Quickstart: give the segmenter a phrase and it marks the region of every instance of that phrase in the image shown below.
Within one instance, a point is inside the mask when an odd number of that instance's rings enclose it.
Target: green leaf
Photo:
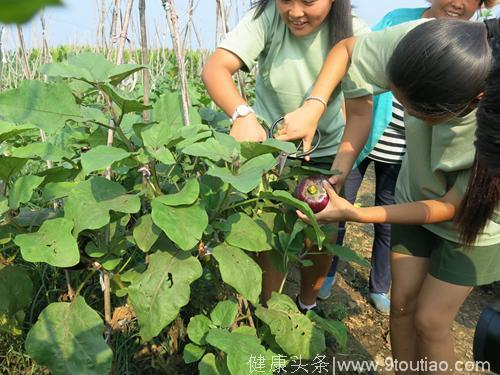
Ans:
[[[50,134],[57,132],[64,126],[67,120],[81,117],[80,107],[76,104],[75,99],[70,90],[64,83],[46,83],[39,81],[23,81],[18,88],[6,91],[0,94],[0,112],[2,116],[11,121],[19,123],[30,123]]]
[[[152,218],[154,223],[163,230],[168,237],[183,250],[190,250],[201,240],[203,233],[208,224],[208,215],[198,202],[190,206],[182,206],[174,207],[165,205],[156,199],[152,200]]]
[[[222,160],[229,162],[231,162],[233,153],[237,146],[236,140],[234,146],[227,143],[225,144],[214,138],[211,138],[203,142],[195,143],[184,148],[182,150],[183,153],[188,155],[200,157],[207,158],[216,162]]]
[[[22,256],[26,261],[33,262],[44,262],[57,267],[70,267],[76,265],[80,260],[80,255],[77,243],[71,232],[73,228],[73,222],[64,218],[57,218],[43,222],[37,233],[21,234],[16,236],[14,240],[15,244],[20,247]]]
[[[189,343],[184,347],[183,356],[184,362],[187,364],[193,363],[199,361],[205,353],[205,349],[191,343]]]
[[[278,345],[290,356],[298,356],[304,359],[309,359],[322,352],[326,349],[324,335],[320,329],[306,316],[299,311],[295,303],[290,297],[273,292],[271,299],[267,302],[268,308],[258,306],[256,310],[256,316],[267,324],[270,328]]]
[[[46,161],[61,161],[64,157],[71,158],[72,154],[66,150],[47,142],[36,142],[25,146],[11,149],[12,156],[22,158],[39,158]]]
[[[272,138],[268,138],[263,142],[241,142],[241,155],[246,159],[251,159],[260,155],[270,153],[274,153],[282,151],[286,152],[288,154],[292,154],[296,152],[296,147],[293,143],[280,141],[276,139]]]
[[[230,375],[229,371],[226,364],[225,360],[221,360],[217,359],[213,353],[207,353],[198,364],[199,375]]]
[[[200,314],[193,317],[191,317],[187,329],[187,333],[190,340],[199,345],[206,345],[206,341],[205,338],[211,328],[215,327],[214,323],[207,317]]]
[[[86,175],[90,174],[91,172],[96,171],[103,170],[110,166],[115,162],[122,160],[130,156],[130,153],[120,148],[116,148],[111,146],[106,146],[102,145],[94,148],[83,154],[82,153],[81,159],[82,167]]]
[[[0,0],[0,23],[15,23],[20,24],[25,22],[32,18],[38,11],[46,6],[53,5],[62,5],[61,0]]]
[[[71,78],[81,80],[92,83],[100,83],[109,82],[115,86],[130,75],[146,67],[143,65],[129,64],[115,65],[101,54],[88,52],[84,52],[69,57],[67,62],[54,63],[43,65],[40,69],[40,73],[50,76],[56,76],[66,78]]]
[[[317,324],[318,327],[324,331],[329,333],[334,337],[341,348],[345,350],[347,343],[347,330],[346,326],[342,322],[335,320],[325,319],[320,316],[310,309],[307,313],[307,317],[308,317]]]
[[[265,367],[258,373],[268,374],[272,374],[271,366],[273,353],[264,348],[257,337],[238,332],[231,332],[221,329],[211,329],[207,336],[207,342],[213,346],[227,354],[227,365],[231,374],[247,374],[250,372],[249,359],[262,356],[265,360]]]
[[[13,210],[19,208],[20,204],[29,202],[35,189],[43,182],[44,178],[36,176],[23,176],[16,179],[16,180],[12,188],[9,192],[9,207]]]
[[[167,92],[159,97],[153,106],[152,117],[152,121],[163,122],[168,127],[181,127],[184,125],[183,118],[182,95],[177,92]],[[201,118],[194,108],[189,107],[190,124],[197,124],[201,123]]]
[[[21,170],[24,166],[27,163],[28,159],[24,159],[12,157],[5,157],[0,155],[0,179],[4,181],[4,182],[8,182],[9,178],[13,175]]]
[[[240,192],[247,193],[254,189],[260,184],[262,176],[268,171],[276,165],[276,160],[271,154],[265,154],[254,158],[244,163],[238,170],[236,174],[232,174],[229,169],[215,166],[211,166],[207,173],[207,174],[218,177],[231,185]]]
[[[364,258],[354,250],[346,246],[334,245],[326,241],[322,244],[328,251],[330,253],[337,256],[341,259],[347,261],[356,263],[366,268],[371,268],[370,262]]]
[[[260,197],[265,199],[276,200],[290,205],[298,209],[306,215],[310,221],[313,228],[315,232],[318,244],[322,244],[325,237],[325,235],[319,226],[317,222],[314,214],[310,207],[306,203],[299,200],[293,197],[289,192],[282,190],[276,190],[272,192],[265,192],[261,193]]]
[[[268,243],[265,230],[246,214],[239,212],[228,217],[225,224],[229,233],[226,235],[225,240],[228,244],[248,251],[257,252],[265,251],[271,249],[271,244]]]
[[[133,231],[133,236],[136,243],[139,248],[144,252],[148,252],[157,240],[161,233],[161,231],[158,227],[154,225],[150,214],[142,216],[138,219]]]
[[[31,304],[33,288],[33,284],[29,275],[25,270],[17,266],[7,266],[0,269],[0,314],[4,313],[8,316],[12,316],[19,311],[24,309]]]
[[[9,210],[8,200],[6,197],[2,196],[0,196],[0,219],[1,219],[3,214]],[[0,244],[2,244],[1,241],[0,239]]]
[[[151,108],[151,106],[147,105],[140,101],[136,97],[132,97],[129,93],[112,86],[109,84],[104,84],[99,87],[111,98],[111,100],[118,105],[123,113],[140,112]]]
[[[113,67],[108,73],[108,78],[113,85],[117,85],[129,76],[143,69],[147,69],[148,67],[147,65],[127,64],[121,64]]]
[[[37,128],[30,124],[18,124],[18,125],[6,122],[0,121],[0,143],[1,143],[8,139],[16,136],[25,132],[30,131],[35,129]]]
[[[147,341],[159,334],[161,330],[174,320],[182,307],[188,303],[190,298],[190,284],[202,275],[202,269],[198,260],[187,252],[177,251],[157,252],[150,256],[148,268],[128,289],[130,299],[140,324],[140,332],[143,339]]]
[[[139,196],[126,194],[126,189],[117,182],[109,181],[102,177],[93,177],[77,185],[70,193],[65,203],[64,209],[66,218],[73,220],[75,224],[74,234],[76,235],[86,229],[99,229],[110,222],[109,210],[126,213],[134,213],[139,211],[140,207],[140,200]]]
[[[188,179],[180,192],[171,194],[164,195],[157,198],[155,200],[165,205],[172,206],[189,205],[194,203],[198,199],[199,193],[199,184],[196,178]]]
[[[229,328],[233,323],[237,316],[238,312],[238,306],[236,302],[229,300],[219,302],[216,306],[212,311],[210,316],[213,323],[218,326],[224,328]]]
[[[220,271],[223,281],[231,286],[244,297],[254,304],[258,303],[258,300],[261,292],[262,276],[262,271],[257,263],[241,250],[224,243],[213,249],[213,255],[219,264]]]
[[[111,369],[113,353],[103,339],[104,325],[99,315],[87,305],[83,297],[78,296],[70,303],[52,303],[43,310],[35,324],[28,333],[25,344],[27,353],[39,364],[48,367],[51,373],[55,375],[82,374],[96,375],[109,373]]]
[[[51,201],[49,200],[59,199],[68,196],[74,187],[78,185],[78,182],[50,182],[43,187],[42,196],[45,201]]]

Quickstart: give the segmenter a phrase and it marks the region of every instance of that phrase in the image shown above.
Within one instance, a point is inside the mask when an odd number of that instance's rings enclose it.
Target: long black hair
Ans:
[[[486,21],[491,35],[490,39],[494,60],[494,64],[487,82],[483,99],[479,102],[477,114],[477,124],[475,145],[476,153],[471,175],[467,189],[455,220],[459,228],[462,242],[468,245],[473,244],[477,236],[484,228],[500,204],[500,19]]]
[[[329,25],[329,37],[330,47],[332,47],[340,41],[346,38],[353,36],[352,15],[352,8],[350,0],[335,0],[332,5],[330,12],[327,18]],[[252,7],[256,8],[255,18],[258,18],[269,4],[274,0],[257,0],[252,3]]]
[[[476,97],[482,92],[491,68],[491,49],[488,43],[486,29],[483,23],[449,19],[434,19],[419,25],[404,36],[397,46],[388,63],[387,70],[389,79],[401,95],[407,99],[410,109],[427,117],[440,117],[448,115],[460,115],[470,107]]]

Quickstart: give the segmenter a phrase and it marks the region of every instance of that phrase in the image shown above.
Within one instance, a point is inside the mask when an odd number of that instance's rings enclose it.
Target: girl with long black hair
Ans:
[[[393,358],[405,363],[410,370],[397,373],[450,373],[455,364],[451,327],[461,305],[474,287],[500,280],[500,131],[498,94],[500,75],[500,28],[498,19],[489,20],[484,23],[442,19],[414,21],[360,37],[346,39],[335,46],[327,58],[311,94],[326,99],[351,67],[343,82],[347,111],[346,129],[333,166],[345,175],[349,172],[370,131],[371,109],[363,97],[391,90],[405,109],[407,151],[396,186],[396,205],[356,208],[336,193],[343,184],[343,176],[329,179],[335,188],[325,184],[331,200],[328,207],[317,215],[318,220],[327,222],[348,221],[376,223],[392,223],[392,277],[390,321]],[[289,114],[280,138],[286,140],[311,137],[319,114],[301,108]],[[419,364],[445,363],[434,371],[418,368]],[[297,213],[302,219],[307,220],[303,213]]]

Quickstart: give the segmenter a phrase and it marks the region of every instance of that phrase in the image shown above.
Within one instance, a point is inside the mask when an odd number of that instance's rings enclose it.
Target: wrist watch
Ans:
[[[254,110],[249,106],[245,104],[243,104],[238,106],[232,115],[231,118],[233,122],[239,117],[244,117],[251,113],[254,113]]]

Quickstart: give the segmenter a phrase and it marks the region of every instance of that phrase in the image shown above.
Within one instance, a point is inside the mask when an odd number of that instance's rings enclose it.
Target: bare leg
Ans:
[[[271,298],[272,292],[278,292],[284,280],[286,275],[277,270],[271,260],[270,251],[255,253],[255,259],[263,271],[262,291],[260,297],[261,303],[265,306],[267,301]]]
[[[415,324],[419,357],[427,361],[435,361],[438,363],[444,361],[448,363],[448,369],[454,369],[455,358],[451,328],[454,320],[461,306],[471,291],[472,287],[451,284],[437,279],[430,275],[428,275],[423,283],[417,303],[417,310],[415,316]],[[450,371],[435,371],[426,373],[439,374],[450,374]]]
[[[307,305],[311,305],[316,302],[316,298],[323,283],[330,269],[333,257],[333,256],[325,252],[320,254],[319,255],[317,246],[309,247],[308,252],[313,254],[306,254],[303,258],[313,262],[313,265],[306,267],[301,267],[301,279],[300,298],[302,302]],[[335,244],[337,237],[337,231],[336,229],[330,239],[330,243]]]
[[[391,253],[391,260],[392,278],[391,301],[390,324],[390,330],[392,354],[394,360],[409,362],[416,362],[418,359],[418,351],[416,341],[416,333],[414,323],[415,314],[417,306],[418,296],[424,280],[427,274],[429,262],[428,258],[416,257],[409,255],[395,253]],[[410,371],[405,374],[412,374]]]

